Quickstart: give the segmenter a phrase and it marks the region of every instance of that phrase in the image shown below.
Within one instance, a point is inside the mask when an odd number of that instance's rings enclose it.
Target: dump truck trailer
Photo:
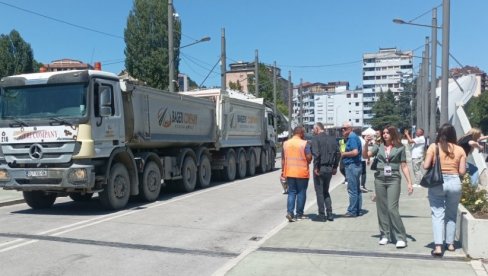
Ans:
[[[274,114],[265,105],[254,100],[236,99],[226,92],[202,91],[183,93],[171,93],[120,79],[115,74],[96,70],[75,70],[70,71],[35,73],[5,77],[0,82],[0,188],[22,191],[27,204],[33,208],[50,208],[58,196],[69,196],[76,201],[88,200],[97,192],[103,206],[109,209],[125,208],[130,196],[137,196],[147,202],[155,201],[159,196],[162,186],[171,183],[184,192],[192,192],[196,187],[205,188],[211,185],[212,178],[218,176],[228,181],[270,171],[274,168],[276,131],[273,127]]]

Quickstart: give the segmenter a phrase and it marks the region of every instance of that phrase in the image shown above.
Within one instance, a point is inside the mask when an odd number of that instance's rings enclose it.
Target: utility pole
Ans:
[[[275,131],[277,131],[277,90],[277,86],[276,84],[277,80],[277,76],[276,61],[274,61],[273,66],[273,105],[274,121],[273,119],[274,127]]]
[[[436,124],[437,103],[436,101],[437,75],[436,71],[437,59],[437,8],[433,8],[432,13],[432,37],[431,46],[432,50],[431,63],[431,75],[430,98],[430,124],[429,131],[430,129],[429,136],[432,142],[435,140],[437,127]]]
[[[291,71],[289,71],[288,78],[288,137],[291,137],[292,131],[292,116],[293,112],[292,99],[293,95],[291,77]]]
[[[256,48],[255,53],[255,96],[258,97],[259,97],[259,64],[258,51]]]
[[[425,62],[423,63],[424,67],[423,72],[424,72],[423,99],[423,104],[422,106],[423,108],[422,113],[423,111],[424,125],[425,129],[424,130],[426,134],[430,134],[429,127],[429,59],[430,61],[429,54],[430,50],[429,49],[429,37],[425,37],[425,44],[424,48],[425,56]],[[432,139],[432,137],[429,138]]]
[[[173,0],[168,0],[168,50],[169,78],[169,91],[171,92],[175,92],[174,83],[175,68],[174,67],[174,48],[173,27]]]
[[[419,67],[419,74],[417,80],[416,91],[417,89],[416,98],[416,111],[417,115],[416,120],[416,127],[419,128],[423,128],[422,107],[422,94],[423,74],[422,70],[423,68],[423,63],[424,61],[422,57],[422,61]],[[423,52],[422,55],[423,57]]]
[[[225,34],[225,30],[226,29],[222,28],[221,33],[221,92],[224,93],[226,92],[226,47]]]
[[[443,0],[442,8],[443,12],[442,25],[442,69],[441,92],[441,100],[440,104],[441,108],[440,111],[440,125],[448,123],[449,119],[449,109],[448,107],[449,103],[448,98],[448,89],[449,67],[449,53],[450,19],[450,0]]]
[[[298,92],[299,108],[299,123],[303,128],[303,93],[302,88],[303,80],[301,77],[300,82],[300,84]]]

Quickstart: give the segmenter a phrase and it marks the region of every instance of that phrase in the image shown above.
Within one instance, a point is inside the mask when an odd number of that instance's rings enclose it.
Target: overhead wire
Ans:
[[[112,37],[122,39],[124,39],[124,37],[117,35],[112,34],[102,31],[97,30],[92,28],[83,26],[76,24],[60,19],[49,16],[30,10],[23,8],[7,3],[0,1],[0,4],[16,9],[32,14],[51,20],[68,25],[81,29]]]

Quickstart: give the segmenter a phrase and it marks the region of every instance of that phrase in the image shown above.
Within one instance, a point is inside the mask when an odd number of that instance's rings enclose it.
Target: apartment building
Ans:
[[[246,94],[249,93],[248,84],[249,86],[249,79],[254,78],[255,72],[255,62],[241,62],[233,63],[229,64],[230,70],[226,72],[226,87],[238,90]],[[287,79],[283,78],[281,75],[281,69],[278,67],[276,67],[277,81],[277,86],[279,90],[277,92],[281,97],[286,104],[288,101],[288,87],[289,83]],[[266,65],[267,70],[271,72],[273,71],[273,66]]]
[[[323,123],[326,128],[333,128],[340,127],[344,121],[349,121],[355,126],[363,126],[363,94],[362,90],[357,90],[349,91],[349,82],[331,82],[326,84],[322,83],[304,83],[294,88],[292,127],[302,123],[308,133],[312,131],[313,125],[317,122]],[[302,114],[302,122],[300,120],[300,114]]]
[[[405,82],[413,80],[413,51],[401,51],[396,48],[380,48],[378,52],[374,53],[363,53],[363,112],[364,126],[367,127],[371,126],[371,119],[373,118],[372,107],[379,97],[379,93],[387,92],[389,90],[393,92],[395,96],[399,96],[404,90]]]

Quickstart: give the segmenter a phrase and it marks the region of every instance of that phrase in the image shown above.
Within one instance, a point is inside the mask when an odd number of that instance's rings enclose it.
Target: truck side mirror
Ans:
[[[107,117],[111,115],[112,113],[112,96],[110,88],[106,86],[100,86],[99,91],[99,96],[100,94],[99,101],[99,113],[101,117]]]

